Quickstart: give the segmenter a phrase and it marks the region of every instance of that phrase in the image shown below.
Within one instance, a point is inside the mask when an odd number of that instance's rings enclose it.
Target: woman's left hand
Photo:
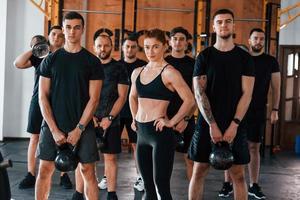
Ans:
[[[169,119],[165,118],[158,118],[160,119],[156,119],[154,122],[154,126],[156,127],[156,131],[160,131],[160,133],[163,129],[163,127],[173,128],[174,125],[173,125]]]

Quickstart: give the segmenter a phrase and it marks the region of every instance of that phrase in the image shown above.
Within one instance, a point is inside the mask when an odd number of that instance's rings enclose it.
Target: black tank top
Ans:
[[[143,67],[138,76],[136,80],[136,87],[138,95],[141,98],[147,98],[152,99],[165,100],[170,101],[174,93],[165,86],[162,80],[162,79],[161,75],[163,71],[169,64],[165,65],[167,66],[164,66],[159,75],[153,79],[150,83],[146,84],[142,84],[140,80],[140,75],[141,73],[145,67]]]

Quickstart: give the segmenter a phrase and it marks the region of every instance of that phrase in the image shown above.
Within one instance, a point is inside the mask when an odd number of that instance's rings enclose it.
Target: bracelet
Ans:
[[[273,108],[272,111],[279,111],[279,109],[275,108]]]

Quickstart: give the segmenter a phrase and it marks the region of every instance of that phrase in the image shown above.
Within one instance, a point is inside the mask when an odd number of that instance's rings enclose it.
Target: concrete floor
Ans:
[[[261,186],[268,199],[273,200],[300,200],[300,156],[296,156],[293,152],[282,152],[270,157],[267,155],[262,160],[260,183]],[[30,189],[22,190],[18,189],[18,184],[24,176],[27,171],[26,166],[27,150],[28,140],[7,140],[3,142],[0,142],[0,149],[4,158],[13,160],[13,168],[8,169],[10,184],[12,195],[12,199],[19,200],[30,200],[34,199],[34,189]],[[117,194],[118,194],[119,200],[141,200],[143,193],[137,191],[133,189],[133,185],[136,178],[134,162],[131,155],[125,151],[119,157],[119,170]],[[188,188],[188,182],[185,176],[185,169],[181,153],[176,155],[171,185],[173,198],[175,200],[187,200]],[[218,192],[222,186],[223,172],[211,169],[205,183],[205,190],[204,199],[209,200],[220,199],[218,196]],[[52,190],[49,199],[54,200],[70,199],[74,190],[67,190],[63,189],[58,185],[59,181],[59,172],[56,172],[53,178]],[[103,175],[103,163],[101,160],[97,165],[99,177]],[[101,200],[106,198],[106,192],[101,189],[99,197]],[[70,176],[74,184],[74,173],[70,173]],[[231,197],[225,199],[233,199]]]

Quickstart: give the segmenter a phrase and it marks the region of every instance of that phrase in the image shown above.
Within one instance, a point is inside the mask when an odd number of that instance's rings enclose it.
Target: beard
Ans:
[[[232,35],[232,33],[228,33],[230,34],[220,36],[220,38],[224,39],[225,40],[229,39]]]
[[[264,48],[263,47],[262,45],[254,45],[256,46],[251,46],[251,50],[256,53],[262,52],[260,51]]]
[[[135,55],[128,55],[127,58],[129,59],[133,59],[137,56]]]
[[[109,58],[111,54],[111,51],[107,52],[100,52],[100,53],[99,57],[103,60],[105,60]]]

